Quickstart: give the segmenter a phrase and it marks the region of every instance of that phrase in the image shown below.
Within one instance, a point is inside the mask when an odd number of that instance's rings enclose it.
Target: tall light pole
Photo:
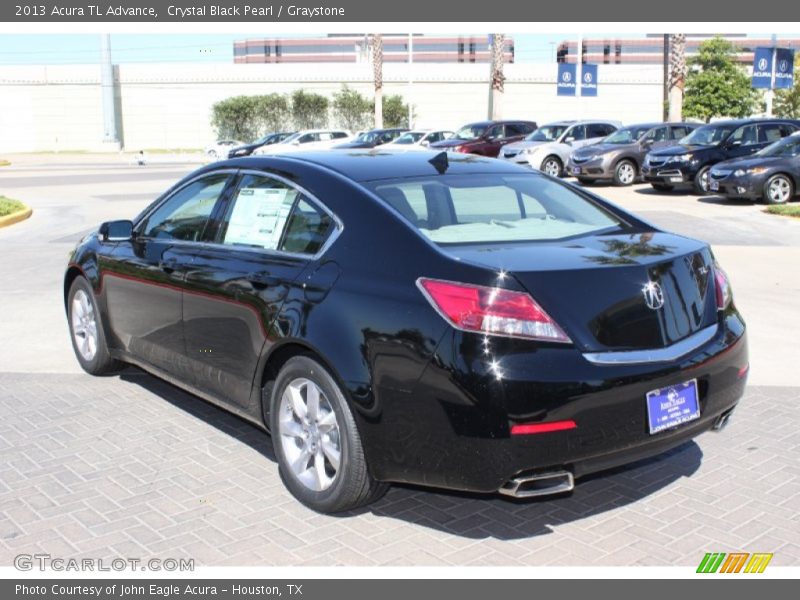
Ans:
[[[408,33],[408,92],[408,128],[413,129],[413,104],[412,97],[413,75],[413,33]]]
[[[104,129],[102,142],[119,145],[119,141],[116,123],[116,110],[114,94],[114,79],[113,66],[111,57],[110,34],[101,34],[101,62],[100,67],[101,73],[101,87]]]

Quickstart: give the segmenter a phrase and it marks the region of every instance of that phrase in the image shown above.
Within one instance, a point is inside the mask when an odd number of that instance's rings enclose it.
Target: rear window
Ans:
[[[443,244],[551,240],[586,234],[619,226],[620,222],[612,214],[579,195],[568,187],[535,174],[507,175],[477,175],[453,175],[374,182],[367,185],[389,205],[433,242]]]

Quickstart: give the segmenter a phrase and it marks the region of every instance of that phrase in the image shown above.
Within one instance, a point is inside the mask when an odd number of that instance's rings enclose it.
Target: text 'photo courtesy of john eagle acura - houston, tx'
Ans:
[[[64,299],[76,358],[87,372],[100,376],[129,362],[261,426],[270,434],[283,482],[297,500],[322,513],[345,511],[374,501],[394,482],[521,498],[569,492],[580,477],[664,452],[708,430],[722,429],[743,394],[749,368],[744,321],[735,307],[728,278],[706,243],[663,231],[578,186],[509,161],[438,150],[396,152],[378,149],[243,157],[212,163],[181,179],[133,220],[107,222],[80,242],[69,259],[64,281]]]

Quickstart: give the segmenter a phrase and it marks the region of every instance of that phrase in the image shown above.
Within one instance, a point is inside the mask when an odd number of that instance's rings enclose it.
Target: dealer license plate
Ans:
[[[575,175],[577,175],[581,173],[581,168],[579,167],[573,167],[572,169],[572,173]]]
[[[699,418],[700,413],[697,389],[697,379],[651,391],[646,394],[649,426],[650,435],[659,432]]]
[[[683,178],[679,176],[673,176],[669,178],[670,182],[677,183],[679,183],[683,182]]]
[[[709,182],[709,187],[710,191],[718,191],[719,189],[719,182],[717,181],[713,181],[713,180]]]

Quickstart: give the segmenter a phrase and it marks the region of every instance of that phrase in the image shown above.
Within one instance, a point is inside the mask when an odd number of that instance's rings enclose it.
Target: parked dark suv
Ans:
[[[484,121],[467,124],[459,129],[453,137],[447,140],[431,144],[430,148],[486,156],[496,158],[501,148],[506,144],[522,140],[525,136],[537,129],[537,122],[513,120],[515,121]]]
[[[666,191],[682,185],[691,185],[696,193],[705,195],[709,190],[709,172],[712,166],[722,161],[751,155],[772,143],[797,131],[800,127],[797,121],[776,119],[745,119],[720,121],[699,127],[683,139],[677,145],[653,151],[647,154],[642,170],[645,181],[649,182],[656,190]]]
[[[384,129],[375,129],[364,132],[351,141],[333,146],[334,149],[354,149],[358,148],[362,149],[373,148],[380,145],[391,142],[410,129],[405,128],[388,128]]]
[[[575,149],[570,156],[567,172],[577,178],[581,184],[590,184],[598,180],[611,181],[617,185],[631,185],[639,176],[645,155],[651,151],[673,145],[699,126],[688,123],[655,123],[631,125],[618,130],[597,143]]]

